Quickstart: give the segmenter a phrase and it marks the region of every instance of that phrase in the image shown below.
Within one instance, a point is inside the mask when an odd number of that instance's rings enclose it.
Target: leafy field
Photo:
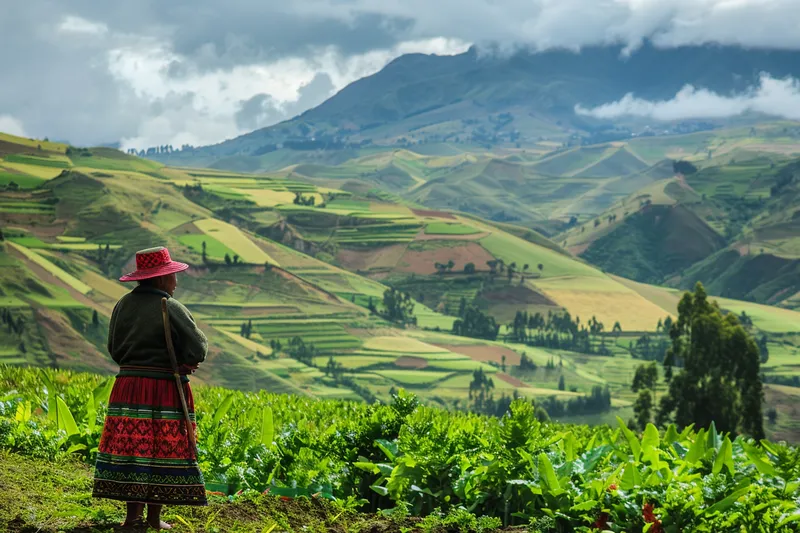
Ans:
[[[261,491],[290,499],[308,497],[349,503],[349,509],[406,509],[406,515],[431,516],[431,522],[460,511],[463,523],[453,522],[455,530],[475,530],[478,526],[465,509],[481,517],[482,530],[517,525],[570,532],[597,529],[679,531],[762,530],[764,524],[778,533],[795,531],[800,512],[795,496],[800,451],[786,445],[718,434],[714,428],[678,431],[673,425],[661,433],[652,425],[637,436],[620,421],[612,427],[565,426],[538,422],[533,404],[517,400],[503,420],[447,412],[419,406],[414,397],[401,392],[390,405],[369,406],[262,393],[245,394],[217,388],[195,387],[200,463],[207,487],[233,494],[233,502],[245,502]],[[4,368],[0,378],[0,448],[15,454],[62,460],[68,450],[92,462],[110,389],[98,376]],[[38,523],[40,531],[97,521],[99,507],[114,515],[113,506],[86,498],[65,514],[66,502],[39,497],[37,506],[51,505],[51,518],[19,514],[17,503],[4,507],[0,521],[22,520],[23,524]],[[38,482],[12,485],[24,502],[47,480],[67,478],[56,469],[46,473]],[[6,456],[2,464],[19,463],[19,456]],[[87,486],[88,476],[67,486]],[[36,415],[31,407],[42,403],[45,412]],[[273,512],[272,520],[283,520],[282,514]]]
[[[211,340],[209,362],[196,378],[201,383],[249,391],[266,389],[314,397],[388,402],[397,387],[413,387],[421,402],[451,410],[490,410],[476,405],[475,393],[480,375],[491,377],[490,404],[499,414],[514,395],[563,401],[588,396],[595,386],[608,387],[613,397],[601,414],[558,416],[562,419],[613,421],[616,415],[629,419],[636,396],[629,388],[639,360],[631,357],[630,344],[674,312],[681,293],[613,277],[573,256],[514,216],[514,205],[544,201],[563,210],[575,200],[573,187],[606,187],[615,178],[568,177],[559,183],[532,170],[539,155],[528,154],[507,162],[484,154],[423,155],[401,150],[391,155],[378,150],[334,167],[305,165],[264,174],[166,167],[100,149],[91,156],[70,154],[74,166],[32,190],[0,190],[0,223],[6,241],[1,246],[0,307],[18,312],[25,327],[0,343],[1,359],[10,363],[113,372],[115,367],[105,354],[104,328],[114,304],[130,288],[113,281],[133,268],[134,251],[157,244],[167,245],[175,259],[190,263],[190,271],[180,277],[177,297],[187,305]],[[517,312],[557,316],[565,310],[585,327],[594,316],[605,328],[590,339],[591,355],[509,342],[508,333]],[[797,373],[795,312],[734,300],[724,301],[723,308],[752,315],[755,337],[764,334],[775,355],[763,368],[769,379],[792,379]],[[480,194],[500,191],[498,183],[515,191],[503,200],[511,224],[458,213],[459,204],[437,206],[428,195],[440,176],[477,171],[464,185],[483,183]],[[781,382],[767,384],[767,396],[780,412],[770,433],[794,441],[800,433]],[[471,307],[494,319],[499,328],[496,340],[452,335],[454,323]],[[383,295],[389,286],[409,294],[413,315],[404,322],[388,318]],[[573,173],[606,171],[622,149],[607,146],[600,150],[582,150],[588,158]],[[33,165],[40,159],[66,160],[65,152],[59,152],[0,164]],[[656,181],[649,190],[652,201],[678,180]],[[582,216],[567,238],[570,245],[583,227],[594,228]],[[643,184],[659,173],[652,170],[626,178]],[[389,193],[368,177],[378,165]],[[538,367],[524,371],[519,368],[523,353]],[[620,211],[638,203],[633,196],[617,205]],[[406,194],[398,184],[413,181],[414,192]],[[298,339],[307,347],[304,353],[289,345]],[[610,332],[616,321],[622,326],[622,337]],[[607,356],[598,355],[600,345],[611,347]],[[606,194],[592,188],[589,196]]]

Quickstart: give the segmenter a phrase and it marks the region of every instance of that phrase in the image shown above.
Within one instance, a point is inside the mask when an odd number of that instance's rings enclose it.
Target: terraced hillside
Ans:
[[[800,201],[797,178],[800,174],[798,162],[773,154],[740,152],[735,156],[725,154],[709,159],[694,158],[699,170],[655,183],[634,193],[611,207],[602,214],[572,228],[557,237],[570,251],[611,272],[636,280],[688,288],[700,280],[715,294],[772,304],[795,306],[800,264],[800,230],[795,217]]]
[[[325,397],[360,399],[388,398],[390,390],[402,387],[415,390],[426,401],[450,408],[474,408],[470,390],[487,385],[496,401],[518,394],[566,403],[608,388],[612,400],[599,419],[617,414],[627,417],[634,397],[629,385],[640,357],[632,347],[645,331],[655,336],[658,322],[675,313],[676,298],[671,292],[613,277],[575,258],[534,231],[455,212],[429,209],[353,179],[309,180],[295,169],[261,175],[202,169],[169,168],[112,151],[51,145],[41,151],[28,140],[6,137],[0,164],[6,169],[22,156],[30,168],[15,169],[16,181],[0,193],[1,254],[0,303],[3,313],[0,359],[9,363],[114,371],[104,351],[106,321],[116,300],[128,289],[114,279],[131,268],[135,250],[161,243],[193,267],[180,280],[178,297],[188,305],[212,339],[212,354],[197,376],[198,381],[247,390],[260,389]],[[565,310],[584,327],[593,318],[606,328],[591,333],[586,354],[565,347],[537,346],[513,336],[509,326],[519,312],[559,317]],[[771,349],[781,354],[773,372],[780,387],[796,370],[793,339],[798,313],[747,308],[753,315],[755,333],[768,335]],[[499,328],[494,337],[453,335],[454,323],[463,319],[469,307],[495,319]],[[390,286],[410,295],[413,316],[404,325],[390,317],[384,296]],[[50,166],[33,164],[51,157],[60,161],[57,173],[33,179]],[[774,430],[788,435],[792,431],[788,414]],[[747,304],[727,299],[723,306],[739,313]]]

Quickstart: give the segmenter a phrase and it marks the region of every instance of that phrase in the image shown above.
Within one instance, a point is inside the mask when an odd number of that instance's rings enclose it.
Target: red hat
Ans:
[[[171,260],[169,252],[166,247],[157,247],[138,251],[136,254],[136,262],[137,270],[118,279],[122,282],[136,281],[153,278],[183,271],[189,268],[187,264]]]

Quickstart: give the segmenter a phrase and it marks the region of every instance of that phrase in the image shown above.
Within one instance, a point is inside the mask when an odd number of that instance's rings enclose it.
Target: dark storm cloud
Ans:
[[[369,74],[405,48],[399,44],[441,37],[480,44],[499,43],[499,49],[519,47],[538,49],[605,43],[628,43],[633,49],[647,37],[662,46],[707,43],[800,48],[800,2],[793,0],[302,0],[291,2],[271,0],[142,0],[135,2],[105,2],[98,0],[30,0],[4,2],[0,23],[0,61],[3,66],[0,93],[0,123],[20,122],[28,134],[70,139],[77,143],[109,142],[129,138],[145,143],[184,135],[191,142],[205,142],[240,133],[242,128],[266,125],[303,111],[357,76]],[[202,138],[189,135],[202,130]],[[248,118],[246,109],[258,114]]]

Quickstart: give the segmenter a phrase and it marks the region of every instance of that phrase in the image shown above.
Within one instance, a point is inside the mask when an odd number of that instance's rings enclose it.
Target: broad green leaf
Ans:
[[[599,502],[595,500],[589,500],[584,502],[574,505],[569,509],[572,511],[586,511],[591,510],[598,506]]]
[[[660,443],[660,437],[657,429],[653,424],[648,423],[642,437],[642,460],[650,462],[656,470],[660,468],[660,451],[659,447]]]
[[[375,440],[375,442],[379,449],[381,449],[390,461],[394,461],[398,453],[398,448],[396,443],[382,439]]]
[[[695,439],[684,459],[687,464],[694,466],[702,459],[706,451],[706,441],[704,437],[702,428],[701,431],[697,434]]]
[[[212,420],[212,427],[216,428],[231,408],[234,398],[234,393],[229,393],[223,400],[217,408],[214,413]]]
[[[551,462],[545,453],[540,453],[538,457],[538,469],[541,483],[550,493],[560,490],[560,485]]]
[[[680,436],[677,431],[675,424],[670,424],[665,432],[664,441],[670,445],[680,440]]]
[[[712,472],[715,474],[719,474],[722,470],[724,466],[727,466],[731,474],[734,474],[735,469],[732,457],[732,444],[729,438],[726,436],[720,446],[713,464]]]
[[[87,413],[86,416],[86,422],[87,428],[90,433],[94,431],[96,423],[97,414],[95,405],[94,396],[90,395],[86,404]]]
[[[656,448],[660,445],[660,439],[658,430],[652,423],[648,423],[642,437],[642,449],[645,450]]]
[[[68,454],[72,454],[77,452],[86,450],[87,448],[85,444],[74,444],[68,448],[67,452]]]
[[[707,435],[707,449],[712,450],[710,449],[718,450],[721,444],[716,428],[714,421],[712,421],[709,428]]]
[[[777,455],[777,452],[774,447],[772,443],[764,439],[763,439],[759,441],[762,447],[762,448],[772,455]]]
[[[738,490],[737,490],[722,500],[719,501],[706,509],[705,514],[712,514],[718,512],[725,512],[741,497],[745,495],[751,489],[747,486]]]
[[[79,433],[78,428],[69,409],[64,400],[59,397],[56,397],[57,402],[58,422],[58,427],[66,432],[68,437]]]
[[[642,478],[637,466],[632,462],[626,465],[620,480],[620,487],[624,490],[629,491],[642,484]]]
[[[750,461],[762,475],[775,476],[776,472],[768,457],[764,456],[762,452],[756,448],[750,445],[746,442],[742,441],[741,443],[746,455]]]
[[[99,407],[101,403],[107,404],[109,400],[111,392],[113,388],[114,380],[112,377],[104,380],[93,390],[92,394],[95,410]]]
[[[274,429],[273,414],[271,408],[265,406],[262,414],[261,437],[261,444],[269,448],[272,447],[274,439]]]
[[[596,448],[591,448],[582,455],[580,460],[583,466],[585,472],[593,472],[602,458],[606,457],[609,452],[612,448],[608,445],[603,445]]]
[[[369,462],[353,462],[353,466],[357,468],[374,474],[378,474],[379,470],[377,466],[373,463]]]
[[[49,420],[58,424],[58,405],[55,397],[57,397],[53,383],[50,379],[45,369],[40,369],[39,375],[47,390],[48,416]]]
[[[638,439],[635,435],[627,426],[623,420],[617,415],[617,420],[620,427],[628,442],[632,452],[634,459],[638,461],[640,456],[641,451],[641,447],[640,443]]]
[[[790,524],[791,523],[800,522],[800,511],[797,511],[789,515],[782,519],[780,523],[778,524],[778,528],[781,528]]]
[[[574,436],[572,432],[568,432],[564,438],[564,444],[566,459],[569,463],[570,462],[574,461],[576,457],[576,452],[577,444]]]

